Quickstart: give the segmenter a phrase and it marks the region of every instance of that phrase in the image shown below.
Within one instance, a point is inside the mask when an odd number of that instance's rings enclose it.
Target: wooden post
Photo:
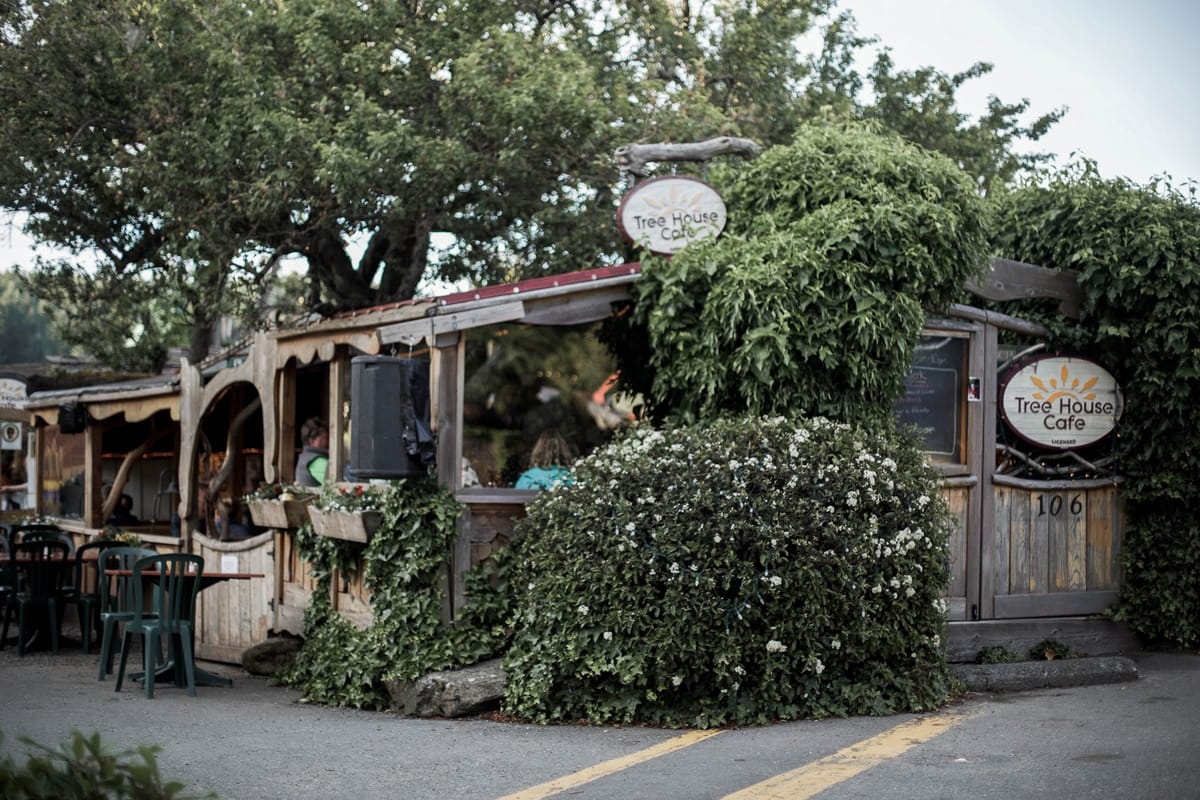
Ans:
[[[350,394],[350,357],[344,347],[339,347],[335,356],[329,363],[329,397],[330,407],[327,416],[330,436],[329,461],[326,477],[326,483],[341,481],[344,474],[348,459],[345,443],[345,436],[348,426],[347,410],[349,406]]]

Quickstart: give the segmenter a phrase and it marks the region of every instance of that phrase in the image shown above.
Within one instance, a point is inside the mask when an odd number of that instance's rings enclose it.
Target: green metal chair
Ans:
[[[8,604],[19,588],[17,565],[7,560],[11,550],[9,540],[6,533],[0,537],[0,555],[6,560],[0,560],[0,620],[7,614]]]
[[[168,642],[176,677],[183,668],[189,696],[196,696],[195,664],[193,646],[195,607],[205,560],[200,556],[183,553],[170,553],[140,559],[134,564],[135,616],[125,626],[115,690],[121,691],[132,636],[143,636],[143,682],[147,699],[153,698],[155,677],[154,654],[158,652],[163,641]],[[155,613],[151,615],[141,612],[145,580],[156,580]]]
[[[21,575],[20,586],[5,608],[3,629],[0,633],[0,650],[4,647],[13,615],[18,616],[18,655],[24,656],[27,644],[42,618],[45,620],[45,629],[49,631],[52,652],[57,653],[60,628],[62,596],[69,548],[63,541],[21,541],[12,550],[12,560]]]
[[[155,550],[139,547],[122,546],[106,548],[100,551],[98,574],[100,586],[100,619],[102,627],[98,680],[103,680],[113,669],[113,640],[118,626],[132,620],[141,608],[140,597],[136,594],[132,575],[108,575],[109,570],[132,570],[135,563],[139,560],[156,554]]]
[[[25,524],[14,527],[11,535],[13,542],[52,541],[61,541],[68,545],[68,554],[73,553],[75,548],[73,539],[70,534],[53,525],[39,524]]]

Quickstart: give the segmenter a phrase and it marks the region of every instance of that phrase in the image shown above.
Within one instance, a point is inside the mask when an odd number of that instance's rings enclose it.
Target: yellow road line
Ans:
[[[649,760],[687,747],[717,735],[723,731],[717,730],[696,730],[681,735],[629,755],[607,761],[569,775],[499,798],[499,800],[538,800],[592,781]]]
[[[917,719],[899,725],[876,736],[853,744],[823,759],[779,775],[726,796],[723,800],[805,800],[878,764],[896,757],[913,747],[931,739],[965,719],[965,715],[945,715]]]

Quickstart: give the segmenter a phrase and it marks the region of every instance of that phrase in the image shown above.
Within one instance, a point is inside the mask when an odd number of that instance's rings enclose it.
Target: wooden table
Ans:
[[[175,686],[183,687],[187,686],[186,673],[182,666],[182,655],[178,642],[172,637],[167,637],[170,641],[170,656],[166,664],[155,673],[155,683],[170,678]],[[201,573],[185,573],[187,580],[199,580],[199,591],[228,580],[247,580],[266,577],[264,573],[234,573],[205,571]],[[194,669],[196,686],[232,686],[232,680],[197,667]],[[106,570],[106,574],[112,576],[133,576],[133,570]],[[157,571],[146,571],[141,573],[145,580],[156,581],[159,575]],[[194,639],[195,629],[194,625],[195,609],[191,608],[187,613],[193,620],[192,634]],[[130,679],[136,681],[141,679],[144,673],[136,672],[129,675]],[[195,653],[194,641],[191,652]]]

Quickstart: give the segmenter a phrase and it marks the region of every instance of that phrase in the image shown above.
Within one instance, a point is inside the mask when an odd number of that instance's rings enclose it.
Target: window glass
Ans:
[[[630,410],[613,392],[615,361],[596,337],[597,325],[561,327],[505,323],[467,331],[463,421],[463,486],[512,487],[531,464],[531,456],[538,439],[546,432],[560,434],[575,458],[589,453],[631,418]]]
[[[42,495],[42,514],[49,516],[72,518],[82,518],[84,507],[84,486],[86,433],[63,434],[57,426],[47,426],[39,432],[43,444],[38,469]]]

